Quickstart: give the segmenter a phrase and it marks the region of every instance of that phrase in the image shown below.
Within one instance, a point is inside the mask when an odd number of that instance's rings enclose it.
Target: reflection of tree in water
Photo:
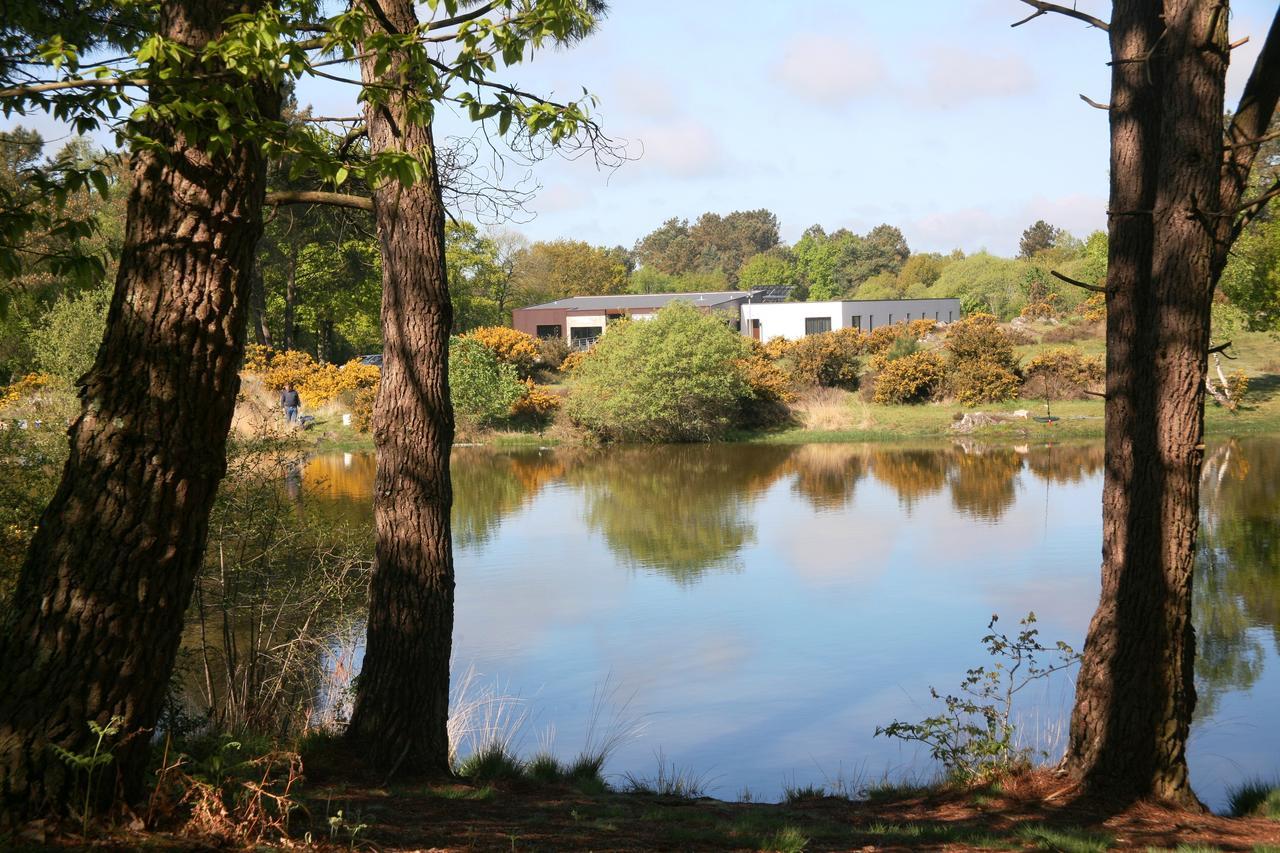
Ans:
[[[662,573],[682,584],[691,584],[710,571],[736,570],[739,551],[755,539],[755,527],[745,516],[752,499],[777,478],[794,448],[759,445],[747,447],[714,445],[613,448],[586,457],[569,469],[567,480],[583,489],[587,524],[602,534],[609,548],[622,563]]]
[[[1028,469],[1040,479],[1054,483],[1077,483],[1100,472],[1104,462],[1104,448],[1102,444],[1092,443],[1076,445],[1042,445],[1029,448],[1025,458]]]
[[[942,490],[946,482],[948,452],[936,449],[876,449],[872,455],[872,474],[875,479],[895,491],[900,504],[910,511],[919,500]]]
[[[1193,618],[1198,634],[1196,674],[1201,703],[1197,714],[1203,717],[1211,713],[1221,695],[1234,690],[1248,690],[1261,674],[1266,651],[1257,629],[1269,632],[1280,654],[1280,440],[1260,439],[1244,443],[1231,441],[1215,449],[1206,462],[1202,490],[1202,513],[1193,601]]]
[[[789,460],[797,475],[792,487],[793,492],[802,496],[817,510],[838,509],[847,505],[852,499],[857,482],[867,474],[867,451],[863,445],[812,444],[801,446]]]
[[[1016,477],[1022,466],[1022,460],[1014,450],[1007,448],[970,449],[958,445],[950,455],[949,482],[953,507],[979,520],[998,521],[1014,502],[1016,495]]]
[[[535,497],[547,483],[563,474],[564,466],[557,452],[535,451],[511,453],[490,451],[482,448],[456,448],[451,455],[451,469],[454,498],[452,516],[454,545],[463,548],[484,545],[493,537],[502,521]]]

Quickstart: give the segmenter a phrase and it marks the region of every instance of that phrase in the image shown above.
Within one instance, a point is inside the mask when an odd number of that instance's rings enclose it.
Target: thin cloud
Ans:
[[[887,83],[888,76],[885,64],[875,48],[867,45],[856,45],[848,40],[817,34],[804,34],[792,37],[786,44],[781,59],[774,69],[776,77],[796,96],[823,104],[845,103],[873,94]]]
[[[985,99],[999,99],[1024,96],[1036,90],[1038,83],[1033,67],[1022,57],[1010,54],[993,55],[946,46],[936,46],[925,53],[925,79],[921,96],[926,103],[936,106],[953,106]]]
[[[635,172],[642,171],[645,165],[653,165],[669,175],[682,178],[710,176],[723,169],[725,156],[718,138],[706,124],[689,118],[651,126],[636,134],[643,145],[643,154],[639,163],[635,165]]]

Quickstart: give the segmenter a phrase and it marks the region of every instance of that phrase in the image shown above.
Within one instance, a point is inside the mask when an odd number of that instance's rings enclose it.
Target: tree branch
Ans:
[[[499,0],[491,0],[491,1],[465,13],[453,17],[431,22],[424,28],[429,31],[435,30],[468,22],[476,19],[491,11],[500,5]]]
[[[1026,4],[1037,10],[1026,18],[1011,25],[1013,27],[1017,27],[1048,13],[1056,13],[1079,20],[1104,31],[1109,31],[1109,23],[1073,8],[1038,0],[1021,0]]]
[[[1242,198],[1249,185],[1250,173],[1280,99],[1280,8],[1278,8],[1226,133],[1224,145],[1227,156],[1224,163],[1219,188],[1219,208],[1223,210],[1240,210]],[[1239,221],[1227,216],[1219,219],[1214,230],[1215,244],[1210,270],[1212,283],[1216,285],[1226,264],[1229,250],[1245,227],[1257,214],[1272,194],[1268,192],[1259,199],[1254,199]]]
[[[265,202],[270,205],[275,206],[298,204],[322,204],[361,210],[371,212],[374,204],[370,198],[340,193],[320,191],[279,191],[266,193]]]
[[[1057,271],[1050,271],[1053,276],[1064,282],[1089,291],[1106,294],[1108,292],[1106,288],[1077,280],[1067,276]]]
[[[1090,106],[1101,110],[1110,111],[1110,103],[1100,103],[1082,94],[1078,97]]]
[[[1222,353],[1233,345],[1231,341],[1227,341],[1223,343],[1212,347],[1207,350],[1207,355],[1218,353]]]
[[[119,78],[98,78],[80,79],[75,79],[13,87],[8,89],[0,90],[0,98],[7,98],[38,94],[46,92],[77,88],[107,88],[121,86],[145,86],[149,81],[139,79]]]

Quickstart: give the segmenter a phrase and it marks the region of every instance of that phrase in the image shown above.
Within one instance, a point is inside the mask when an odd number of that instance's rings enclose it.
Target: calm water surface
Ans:
[[[933,712],[928,686],[954,691],[967,668],[986,662],[979,641],[993,612],[1008,631],[1029,611],[1037,613],[1043,639],[1080,645],[1098,595],[1102,445],[901,448],[864,445],[725,445],[505,452],[463,448],[454,453],[457,600],[455,669],[470,667],[522,699],[530,717],[522,747],[531,754],[551,727],[556,753],[570,758],[583,746],[595,692],[609,684],[646,728],[613,756],[608,771],[652,776],[657,754],[704,777],[713,796],[777,797],[784,785],[829,784],[836,778],[926,777],[933,771],[926,753],[872,734],[895,717],[915,721]],[[1193,784],[1211,806],[1222,807],[1227,785],[1280,769],[1280,438],[1258,438],[1211,445],[1207,462],[1196,608],[1200,701],[1190,749]],[[304,503],[363,523],[371,520],[372,455],[339,454],[312,459],[303,471]],[[1027,739],[1060,751],[1073,684],[1068,674],[1029,690],[1020,713]]]

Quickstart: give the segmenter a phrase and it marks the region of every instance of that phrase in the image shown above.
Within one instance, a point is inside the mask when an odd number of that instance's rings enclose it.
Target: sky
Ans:
[[[669,218],[765,207],[777,213],[786,242],[793,242],[812,224],[864,232],[882,221],[900,227],[913,251],[1015,253],[1022,230],[1039,218],[1082,236],[1105,225],[1108,143],[1106,113],[1083,104],[1078,95],[1108,100],[1107,34],[1055,14],[1010,28],[1032,10],[1017,0],[919,0],[891,3],[862,0],[613,0],[610,13],[596,33],[571,49],[543,51],[502,78],[540,94],[579,98],[584,87],[600,100],[594,115],[632,158],[618,169],[598,169],[590,158],[544,160],[530,169],[539,190],[514,228],[533,240],[567,238],[627,247]],[[1234,51],[1226,104],[1234,106],[1276,7],[1270,0],[1235,0],[1231,39],[1251,35],[1251,42]],[[299,99],[324,115],[355,114],[352,88],[313,79],[299,89]],[[446,133],[472,134],[463,117],[443,115],[438,121]],[[1080,0],[1079,9],[1106,18],[1110,3]],[[508,178],[525,173],[513,165]]]

